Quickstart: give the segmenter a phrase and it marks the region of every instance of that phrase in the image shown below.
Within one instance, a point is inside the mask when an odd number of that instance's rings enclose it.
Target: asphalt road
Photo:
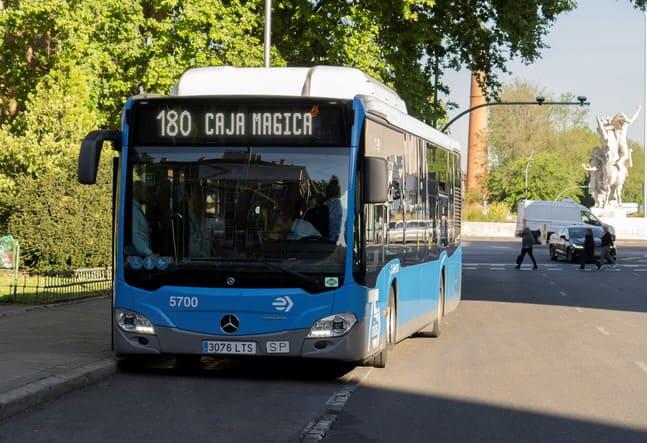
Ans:
[[[521,270],[513,270],[518,244],[506,242],[467,242],[465,251],[462,305],[444,320],[441,338],[431,338],[423,334],[400,343],[392,353],[387,369],[372,369],[351,396],[326,436],[327,441],[583,441],[647,441],[647,247],[622,246],[617,266],[579,272],[576,265],[550,261],[544,248],[535,249],[540,268],[533,272],[528,261]],[[154,368],[116,375],[84,391],[74,393],[0,423],[0,441],[145,441],[295,441],[309,422],[324,413],[326,401],[347,382],[367,372],[362,368],[346,371],[301,362],[217,361],[207,361],[200,370],[186,372],[175,368],[172,361],[158,362]]]

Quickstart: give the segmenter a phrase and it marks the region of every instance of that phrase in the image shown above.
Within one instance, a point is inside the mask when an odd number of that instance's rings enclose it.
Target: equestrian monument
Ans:
[[[590,172],[589,191],[595,202],[594,208],[601,212],[606,209],[611,210],[622,207],[622,190],[628,175],[628,171],[632,164],[632,151],[627,144],[627,131],[629,127],[637,117],[640,111],[640,106],[631,118],[621,112],[612,117],[597,117],[597,131],[599,135],[601,146],[592,148],[592,159],[590,163],[582,165],[584,169]]]

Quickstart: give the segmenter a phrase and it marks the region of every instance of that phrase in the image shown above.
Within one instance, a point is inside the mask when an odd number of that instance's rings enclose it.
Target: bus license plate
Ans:
[[[203,341],[203,353],[208,354],[256,354],[256,342],[233,342],[211,341]]]

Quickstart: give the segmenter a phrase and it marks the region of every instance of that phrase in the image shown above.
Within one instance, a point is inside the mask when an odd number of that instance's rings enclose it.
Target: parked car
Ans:
[[[578,225],[588,227],[607,227],[612,235],[616,235],[613,227],[604,223],[600,220],[586,207],[571,200],[561,201],[551,201],[523,200],[518,203],[516,233],[519,237],[523,228],[526,225],[535,236],[539,240],[542,226],[546,226],[547,238],[561,229],[569,226]]]
[[[550,258],[556,260],[563,258],[570,262],[576,262],[583,252],[584,242],[587,229],[592,229],[594,237],[595,249],[596,256],[600,258],[601,252],[601,240],[604,233],[603,229],[598,227],[588,227],[580,225],[574,225],[568,227],[560,228],[557,232],[552,234],[548,241]],[[610,254],[615,260],[616,254],[615,245],[610,248]]]

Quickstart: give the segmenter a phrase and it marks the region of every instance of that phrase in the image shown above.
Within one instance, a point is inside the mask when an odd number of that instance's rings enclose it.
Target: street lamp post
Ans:
[[[647,218],[647,11],[644,12],[645,22],[644,30],[645,35],[644,74],[644,79],[645,83],[644,88],[644,111],[643,113],[644,121],[643,155],[644,157],[643,182],[643,217]]]
[[[271,0],[265,0],[265,27],[264,31],[265,36],[264,49],[264,66],[269,69],[270,66],[270,60],[271,38],[271,20],[272,4]]]
[[[534,151],[534,149],[532,149],[528,159],[527,164],[525,170],[525,188],[524,195],[527,200],[528,198],[528,194],[527,196],[528,190],[528,173]]]
[[[447,129],[457,120],[465,115],[470,113],[475,110],[485,107],[494,106],[503,106],[535,105],[542,106],[557,105],[580,106],[589,106],[590,103],[585,96],[578,96],[576,102],[562,102],[546,101],[544,97],[538,96],[535,101],[525,101],[503,102],[498,101],[496,102],[488,102],[474,106],[460,113],[450,120],[441,130],[441,132],[446,133]]]

